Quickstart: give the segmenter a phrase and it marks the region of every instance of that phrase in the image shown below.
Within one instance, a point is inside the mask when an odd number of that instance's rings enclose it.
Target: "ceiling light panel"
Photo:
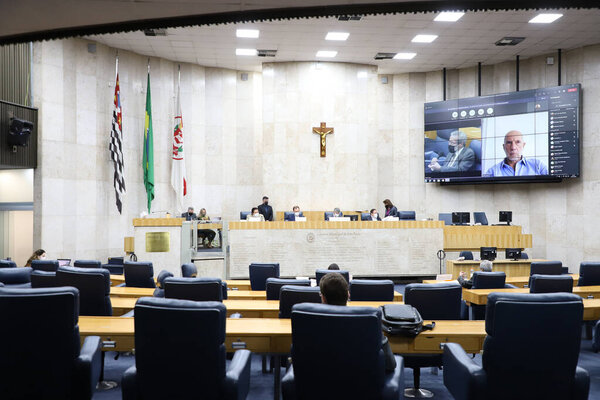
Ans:
[[[438,35],[419,34],[420,35],[416,35],[412,40],[412,42],[417,43],[430,43],[437,39]]]
[[[237,48],[236,51],[236,55],[239,56],[256,56],[257,54],[257,50],[255,49],[249,49]]]
[[[331,58],[336,57],[337,53],[337,51],[333,51],[321,50],[316,53],[316,57],[323,58]]]
[[[441,13],[437,15],[434,19],[434,21],[443,22],[455,22],[459,20],[465,13],[463,12],[441,12]]]
[[[538,15],[530,20],[529,19],[529,23],[547,23],[545,24],[551,23],[555,21],[563,16],[563,14],[555,14],[543,13]]]
[[[408,53],[398,53],[393,57],[394,59],[405,60],[409,60],[413,59],[416,55],[416,53],[410,53],[406,52]]]
[[[328,32],[325,39],[327,40],[338,41],[344,41],[348,39],[349,35],[349,33],[345,32]]]
[[[236,32],[236,36],[240,38],[258,38],[259,36],[259,30],[251,29],[237,29]]]

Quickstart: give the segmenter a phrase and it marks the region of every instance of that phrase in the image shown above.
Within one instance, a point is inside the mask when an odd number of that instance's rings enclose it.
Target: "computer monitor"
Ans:
[[[522,249],[520,248],[506,248],[505,253],[505,257],[506,259],[510,259],[517,260],[521,258]]]
[[[499,222],[505,222],[508,226],[512,221],[512,211],[499,211]]]
[[[483,260],[495,261],[497,254],[497,248],[495,247],[481,247],[480,250],[480,259]]]
[[[57,259],[58,263],[59,263],[59,267],[62,266],[69,266],[71,262],[71,259]]]
[[[358,221],[359,215],[345,215],[345,216],[350,218],[350,221]]]
[[[452,224],[455,225],[465,225],[470,223],[470,213],[468,212],[453,212],[452,215]]]

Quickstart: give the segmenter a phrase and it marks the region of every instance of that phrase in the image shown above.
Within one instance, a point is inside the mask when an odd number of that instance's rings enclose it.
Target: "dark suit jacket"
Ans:
[[[273,221],[273,210],[271,206],[262,204],[258,206],[259,213],[263,215],[265,219],[265,221]]]
[[[389,216],[396,217],[398,216],[398,212],[396,207],[394,205],[390,210],[389,214],[387,208],[386,211],[385,217]]]
[[[466,280],[461,276],[459,276],[457,280],[461,285],[463,287],[467,289],[471,289],[473,284],[472,279]]]
[[[291,213],[293,214],[284,215],[284,220],[287,221],[295,221],[295,214]],[[299,217],[304,217],[302,212],[301,211]]]
[[[449,172],[466,171],[471,170],[475,162],[475,154],[472,149],[468,148],[463,148],[459,155],[457,157],[452,166],[450,166],[451,161],[454,154],[450,153],[447,155],[443,166],[441,166],[441,172]]]
[[[184,218],[186,218],[186,221],[196,220],[198,219],[196,214],[194,213],[193,212],[190,216],[187,212],[183,213],[182,213],[181,217]]]

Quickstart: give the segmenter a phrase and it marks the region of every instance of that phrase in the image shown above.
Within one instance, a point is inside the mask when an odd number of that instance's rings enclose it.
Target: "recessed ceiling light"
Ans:
[[[549,14],[543,13],[538,15],[530,20],[529,19],[529,23],[552,23],[564,15],[562,14]]]
[[[336,56],[337,55],[337,51],[331,51],[321,50],[316,53],[316,57],[327,58],[332,58]]]
[[[259,36],[259,30],[251,29],[237,29],[236,32],[236,36],[242,38],[258,38]]]
[[[255,49],[245,49],[237,48],[236,51],[236,55],[239,56],[256,56],[257,54],[257,50]]]
[[[345,41],[349,37],[349,33],[345,32],[328,32],[325,39],[328,40],[341,41]]]
[[[461,18],[465,13],[463,12],[442,12],[436,16],[434,20],[434,21],[449,22],[455,22]]]
[[[438,36],[437,35],[433,35],[419,34],[420,35],[416,35],[412,40],[412,42],[419,43],[430,43],[434,41]]]
[[[413,59],[416,55],[416,53],[398,53],[392,58],[396,59],[407,60]]]

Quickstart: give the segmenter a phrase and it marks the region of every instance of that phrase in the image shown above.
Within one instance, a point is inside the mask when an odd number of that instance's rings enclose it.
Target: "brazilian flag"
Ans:
[[[145,117],[144,137],[143,160],[143,164],[144,184],[147,195],[148,213],[151,213],[151,203],[154,198],[154,173],[153,150],[153,132],[152,123],[151,100],[150,79],[150,75],[148,71],[146,106]]]

